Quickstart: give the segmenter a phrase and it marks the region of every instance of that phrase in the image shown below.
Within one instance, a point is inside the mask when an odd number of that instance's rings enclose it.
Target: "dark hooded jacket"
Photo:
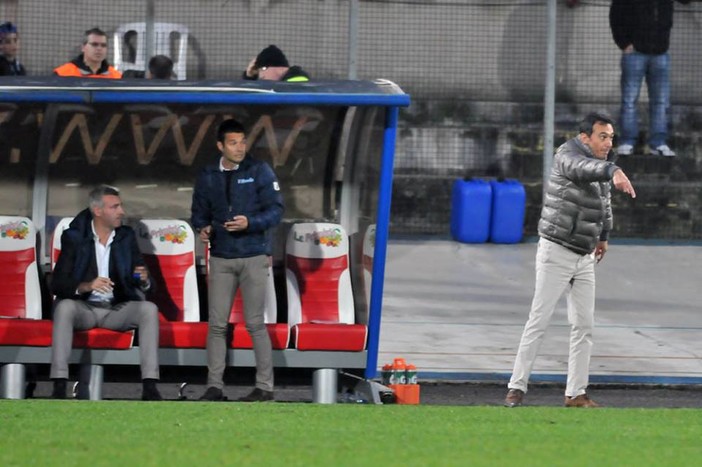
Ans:
[[[10,61],[4,56],[0,55],[0,76],[26,76],[26,70],[24,66],[16,59]]]
[[[637,52],[656,55],[666,53],[669,47],[670,34],[673,24],[673,0],[613,0],[610,9],[610,25],[615,43],[622,50],[631,44]],[[676,0],[681,3],[686,4],[691,0]]]
[[[98,276],[97,263],[95,253],[95,243],[91,226],[92,214],[88,208],[78,214],[70,224],[68,229],[63,232],[61,238],[61,252],[53,272],[51,284],[52,293],[59,299],[77,299],[88,300],[90,292],[78,295],[76,291],[80,283],[92,281]],[[120,226],[115,231],[115,236],[111,245],[109,264],[109,277],[114,283],[114,304],[135,300],[143,300],[144,296],[133,277],[133,271],[138,266],[146,266],[138,246],[134,230],[128,226]],[[153,291],[153,281],[150,274],[150,290]]]

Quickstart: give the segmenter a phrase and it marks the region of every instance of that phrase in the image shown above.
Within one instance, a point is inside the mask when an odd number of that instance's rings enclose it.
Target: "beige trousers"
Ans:
[[[594,318],[595,288],[595,254],[581,255],[551,241],[541,238],[537,248],[535,291],[529,316],[522,335],[511,378],[508,387],[526,392],[529,378],[546,330],[550,322],[558,300],[566,291],[568,319],[571,326],[567,381],[565,395],[569,397],[574,397],[585,393],[588,385]]]

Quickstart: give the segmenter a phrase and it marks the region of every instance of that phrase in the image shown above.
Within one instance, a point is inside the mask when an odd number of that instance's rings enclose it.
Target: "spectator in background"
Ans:
[[[72,346],[74,330],[86,330],[98,327],[118,331],[138,329],[142,381],[143,385],[142,400],[162,400],[156,384],[159,378],[158,354],[159,328],[158,310],[155,304],[144,299],[144,293],[151,289],[153,282],[138,247],[136,237],[132,228],[121,224],[125,215],[118,189],[104,185],[92,190],[89,196],[89,207],[78,213],[61,237],[61,252],[52,275],[51,288],[58,301],[54,310],[52,340],[52,356],[50,376],[54,383],[52,397],[58,399],[66,398],[66,383],[68,376],[68,359]]]
[[[254,80],[258,79],[263,80],[281,81],[290,82],[306,82],[310,80],[309,76],[300,66],[290,66],[285,54],[276,45],[270,45],[264,49],[253,59],[250,62],[243,74],[243,79],[250,80]]]
[[[148,65],[148,70],[146,73],[146,79],[157,79],[170,80],[174,78],[174,72],[173,74],[174,65],[173,61],[168,57],[164,55],[157,55],[150,58]]]
[[[516,407],[521,405],[539,348],[556,306],[562,294],[566,292],[568,319],[571,325],[567,380],[564,405],[568,407],[599,407],[587,394],[595,307],[595,264],[602,260],[608,249],[608,235],[613,225],[610,197],[610,182],[618,190],[635,197],[634,188],[621,168],[607,160],[611,151],[614,132],[612,120],[605,114],[591,113],[580,123],[579,134],[559,147],[555,155],[538,226],[539,240],[536,258],[535,290],[528,320],[523,331],[504,406]]]
[[[129,69],[122,71],[122,79],[144,79],[146,76],[144,71],[142,70]]]
[[[0,76],[22,76],[26,75],[26,71],[23,65],[18,61],[17,56],[19,48],[19,38],[16,26],[10,22],[0,25]]]
[[[85,36],[82,47],[82,53],[70,61],[54,69],[54,74],[64,77],[110,78],[115,79],[120,79],[122,74],[106,61],[108,45],[107,34],[98,28],[93,28],[85,32]]]
[[[274,400],[273,385],[274,381],[271,340],[264,322],[265,296],[270,270],[269,265],[271,250],[269,230],[280,222],[284,208],[276,175],[267,163],[254,159],[248,154],[245,128],[236,120],[228,119],[221,123],[217,132],[217,147],[221,154],[217,162],[205,167],[197,178],[192,198],[191,224],[197,230],[202,241],[210,244],[211,257],[208,278],[208,292],[209,314],[207,345],[208,374],[206,391],[199,400],[218,401],[227,399],[223,393],[223,377],[226,361],[228,320],[237,289],[241,289],[244,305],[245,326],[252,338],[256,367],[256,386],[250,394],[238,400],[248,402]]]
[[[631,155],[634,151],[639,131],[638,127],[637,104],[643,80],[646,80],[649,98],[649,121],[648,144],[654,154],[671,157],[677,154],[667,145],[668,133],[668,125],[667,114],[670,103],[670,58],[668,53],[670,34],[673,24],[673,0],[613,0],[610,9],[610,25],[615,43],[622,50],[621,65],[621,113],[620,117],[621,135],[617,151],[618,155]],[[691,0],[675,0],[686,5]]]

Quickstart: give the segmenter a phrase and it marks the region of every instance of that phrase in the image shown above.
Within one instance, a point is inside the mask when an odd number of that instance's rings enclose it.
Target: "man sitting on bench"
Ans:
[[[135,234],[131,227],[121,225],[124,212],[118,189],[103,185],[91,191],[89,198],[89,207],[78,214],[61,237],[61,252],[53,273],[51,287],[58,300],[53,317],[52,356],[50,376],[54,383],[52,397],[58,399],[65,399],[68,374],[68,359],[72,346],[74,330],[86,330],[98,327],[118,331],[138,329],[143,388],[142,400],[163,400],[155,384],[159,380],[158,349],[159,330],[157,305],[144,300],[144,293],[151,288],[152,282],[137,244]]]

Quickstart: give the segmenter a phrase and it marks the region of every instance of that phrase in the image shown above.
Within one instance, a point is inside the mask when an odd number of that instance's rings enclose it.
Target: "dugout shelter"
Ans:
[[[279,323],[287,321],[286,244],[298,225],[323,225],[325,232],[343,232],[348,267],[339,271],[351,289],[343,292],[344,302],[353,303],[352,323],[366,325],[367,337],[361,351],[299,350],[293,345],[274,351],[275,366],[314,368],[315,401],[329,401],[338,369],[361,369],[367,379],[376,376],[386,250],[390,213],[394,151],[399,109],[409,105],[409,96],[390,81],[315,81],[304,83],[285,83],[266,81],[202,81],[100,80],[56,78],[4,78],[0,78],[0,215],[30,218],[37,233],[37,260],[42,280],[50,276],[52,248],[51,241],[56,226],[85,207],[88,191],[102,182],[119,187],[130,224],[138,226],[141,219],[189,220],[192,191],[197,173],[203,166],[219,159],[215,144],[217,125],[226,118],[236,118],[247,128],[249,153],[271,164],[278,176],[286,207],[283,223],[272,231],[274,250],[272,259]],[[0,364],[45,363],[46,350],[28,349],[18,345],[4,346],[0,341]],[[124,363],[138,360],[134,349],[121,353],[74,351],[72,363]],[[204,349],[187,353],[161,350],[161,365],[204,365]],[[198,241],[195,250],[200,297],[206,297],[206,252]],[[231,348],[228,363],[234,366],[253,366],[252,350]],[[44,289],[42,296],[43,318],[50,318],[51,298]],[[200,299],[200,322],[206,321],[206,308]],[[312,233],[312,241],[319,243],[321,236]],[[12,376],[14,369],[2,374]]]

